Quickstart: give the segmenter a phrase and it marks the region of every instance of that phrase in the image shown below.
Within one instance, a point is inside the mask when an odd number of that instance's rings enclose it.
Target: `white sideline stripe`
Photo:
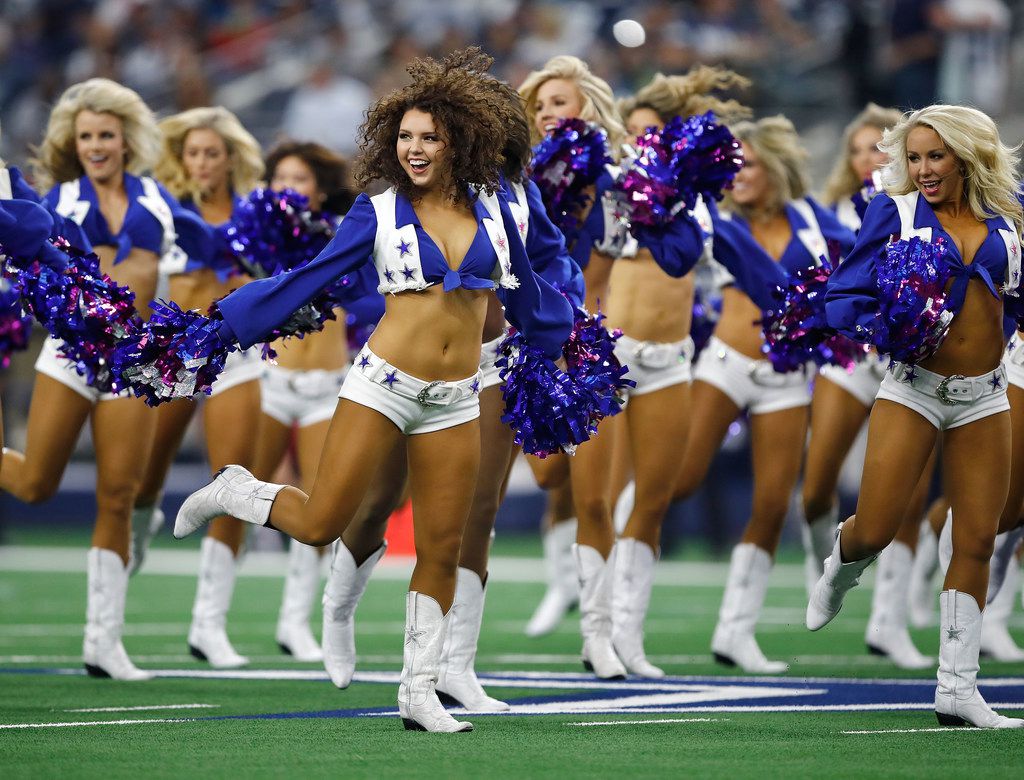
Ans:
[[[86,549],[77,547],[12,545],[0,547],[0,572],[31,572],[84,573],[86,569]],[[721,589],[725,585],[729,562],[679,561],[660,561],[656,570],[655,585]],[[195,577],[198,571],[199,549],[174,549],[158,548],[149,551],[141,576],[156,574]],[[547,581],[542,558],[499,556],[489,561],[489,580],[494,582],[543,583]],[[283,578],[287,572],[288,556],[287,551],[271,552],[252,551],[245,554],[238,569],[238,576]],[[803,563],[786,563],[774,565],[769,587],[781,589],[805,589]],[[385,558],[373,573],[374,580],[409,581],[415,561],[410,558]]]
[[[111,712],[146,711],[161,710],[196,709],[208,709],[217,708],[221,705],[198,703],[192,703],[190,704],[162,705],[134,706],[67,709],[62,711],[66,713],[88,713]]]
[[[848,735],[898,734],[925,733],[948,732],[957,732],[974,731],[978,732],[991,730],[972,727],[934,727],[933,728],[907,729],[869,730],[862,730],[842,731],[841,734]]]
[[[46,728],[81,727],[94,726],[129,725],[167,723],[180,723],[191,722],[191,719],[123,719],[121,720],[44,723],[14,724],[0,724],[0,729],[23,729]]]
[[[709,718],[680,718],[678,719],[658,719],[603,721],[573,722],[564,724],[567,726],[579,727],[600,726],[639,725],[677,723],[692,723],[715,722],[727,721],[729,719]]]

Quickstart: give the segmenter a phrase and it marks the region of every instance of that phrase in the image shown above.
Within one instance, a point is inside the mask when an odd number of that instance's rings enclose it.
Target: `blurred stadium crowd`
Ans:
[[[213,103],[227,105],[265,143],[281,133],[313,137],[344,152],[353,152],[355,131],[368,100],[402,81],[404,64],[415,55],[441,53],[468,43],[479,43],[496,58],[496,72],[514,84],[554,54],[579,54],[617,90],[626,91],[645,82],[655,71],[680,72],[697,62],[721,62],[752,77],[756,88],[747,100],[761,114],[784,111],[802,128],[827,118],[842,121],[868,100],[900,106],[940,99],[948,103],[969,101],[998,116],[1006,111],[1012,65],[1010,43],[1020,32],[1019,0],[704,0],[625,2],[617,0],[5,0],[0,3],[0,116],[4,125],[0,153],[15,164],[24,162],[30,144],[39,140],[51,103],[67,85],[99,74],[135,88],[159,114]],[[645,33],[625,46],[616,41],[613,25],[624,17],[638,21]]]
[[[657,72],[680,73],[697,63],[722,63],[750,77],[755,87],[743,98],[760,115],[784,112],[799,128],[812,157],[812,173],[820,184],[831,163],[843,124],[868,101],[908,108],[939,101],[973,104],[995,116],[1008,142],[1024,140],[1024,90],[1012,88],[1024,75],[1024,47],[1012,45],[1021,40],[1024,0],[677,0],[300,0],[0,0],[0,157],[24,168],[32,145],[41,140],[51,105],[68,85],[97,75],[115,79],[135,89],[160,116],[195,106],[219,104],[230,108],[266,147],[282,136],[315,140],[352,156],[364,110],[374,97],[404,82],[406,62],[422,54],[440,54],[474,42],[496,57],[495,73],[515,85],[554,54],[578,54],[620,94],[634,90]],[[37,349],[31,349],[0,376],[10,444],[21,444]],[[723,455],[727,472],[746,468],[731,456],[744,450],[744,427],[738,423]],[[730,516],[732,496],[708,496],[714,512]],[[181,456],[202,459],[196,437],[189,436]],[[79,457],[92,457],[87,434],[79,446]],[[715,533],[725,543],[728,523],[722,523]],[[847,479],[855,490],[857,474]]]

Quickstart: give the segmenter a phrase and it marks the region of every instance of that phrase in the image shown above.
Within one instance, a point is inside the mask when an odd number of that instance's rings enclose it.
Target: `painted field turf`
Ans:
[[[902,672],[865,653],[862,641],[871,588],[855,591],[834,624],[813,635],[803,628],[804,595],[799,565],[783,564],[775,571],[758,637],[767,656],[790,661],[791,674],[767,679],[740,676],[713,663],[707,650],[725,577],[725,563],[669,561],[662,566],[652,600],[647,636],[648,655],[672,676],[667,680],[598,684],[579,667],[576,616],[552,636],[530,641],[520,631],[542,591],[539,561],[501,555],[521,548],[498,542],[478,663],[491,693],[514,704],[513,715],[471,717],[476,731],[452,736],[405,733],[394,715],[408,565],[381,566],[356,616],[360,674],[348,691],[335,690],[318,664],[296,664],[278,652],[273,635],[280,597],[284,555],[249,556],[238,582],[228,630],[237,650],[254,660],[248,671],[216,674],[189,656],[185,640],[195,583],[195,548],[162,547],[129,589],[125,647],[140,666],[159,672],[156,681],[132,684],[90,679],[79,672],[85,598],[84,548],[0,547],[0,777],[438,777],[751,776],[762,777],[1024,777],[1024,733],[939,730],[930,709],[933,672]],[[1007,714],[1024,714],[1024,665],[983,662],[984,694]],[[912,632],[922,652],[936,652],[937,628]],[[1019,642],[1024,640],[1019,614],[1011,625]]]

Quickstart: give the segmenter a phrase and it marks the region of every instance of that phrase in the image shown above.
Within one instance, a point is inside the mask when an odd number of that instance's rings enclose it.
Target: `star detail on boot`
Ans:
[[[406,644],[412,642],[418,646],[420,644],[420,640],[425,636],[427,632],[423,630],[418,630],[413,627],[411,627],[406,630]]]
[[[951,642],[956,641],[962,641],[961,636],[965,629],[962,628],[958,629],[951,625],[946,631],[946,635],[947,641]]]

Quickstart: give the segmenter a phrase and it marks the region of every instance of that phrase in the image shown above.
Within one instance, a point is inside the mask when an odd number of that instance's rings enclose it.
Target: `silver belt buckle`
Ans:
[[[441,405],[438,401],[448,400],[452,396],[450,391],[447,399],[433,399],[429,398],[430,391],[439,386],[445,384],[443,381],[436,380],[430,382],[421,389],[417,395],[417,401],[422,405]]]
[[[951,375],[943,379],[936,388],[935,393],[940,402],[946,405],[953,406],[970,400],[963,401],[959,399],[951,398],[949,394],[949,387],[952,382],[966,379],[965,375]]]

